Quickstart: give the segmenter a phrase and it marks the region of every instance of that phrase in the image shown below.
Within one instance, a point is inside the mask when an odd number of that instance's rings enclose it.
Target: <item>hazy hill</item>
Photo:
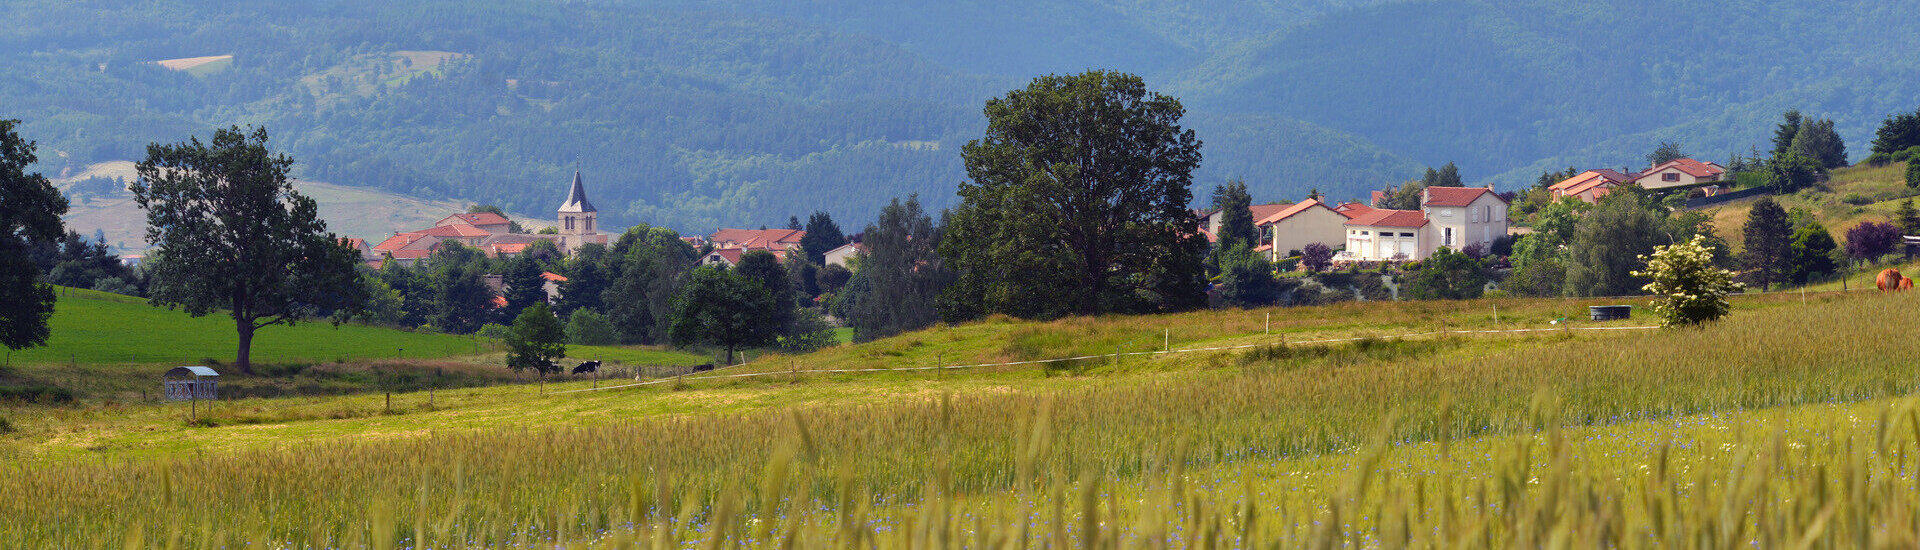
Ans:
[[[25,119],[22,132],[42,144],[43,169],[51,173],[142,156],[147,142],[179,140],[221,124],[265,124],[307,178],[433,199],[498,203],[511,211],[546,213],[560,198],[554,190],[578,167],[609,224],[648,222],[700,233],[719,225],[760,226],[823,208],[857,227],[890,198],[918,192],[933,208],[950,205],[961,171],[958,148],[982,132],[981,103],[1042,73],[1110,68],[1142,73],[1152,87],[1181,96],[1205,146],[1198,193],[1231,177],[1245,178],[1259,199],[1297,198],[1313,187],[1340,199],[1417,175],[1422,166],[1457,161],[1469,179],[1521,183],[1547,167],[1634,165],[1659,139],[1675,139],[1709,160],[1764,142],[1779,111],[1793,106],[1836,121],[1856,154],[1881,116],[1920,105],[1920,39],[1909,14],[1920,1],[1819,3],[1616,0],[1492,2],[1065,0],[876,3],[845,0],[376,1],[338,0],[284,4],[228,0],[82,3],[26,0],[0,8],[0,117]],[[225,55],[233,58],[172,71],[153,62]]]

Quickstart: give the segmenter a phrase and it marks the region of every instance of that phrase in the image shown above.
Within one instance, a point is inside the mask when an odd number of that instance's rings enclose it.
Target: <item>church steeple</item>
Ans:
[[[564,213],[592,213],[597,211],[588,200],[585,193],[580,172],[576,170],[566,200],[557,212]]]

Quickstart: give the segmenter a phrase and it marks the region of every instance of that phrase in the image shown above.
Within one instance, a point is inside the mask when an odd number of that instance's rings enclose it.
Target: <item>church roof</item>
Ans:
[[[585,193],[580,172],[576,171],[565,202],[559,207],[558,212],[565,213],[581,213],[598,212],[588,200]]]

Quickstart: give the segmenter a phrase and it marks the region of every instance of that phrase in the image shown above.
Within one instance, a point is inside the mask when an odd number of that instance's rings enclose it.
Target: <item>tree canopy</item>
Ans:
[[[1191,210],[1191,173],[1200,161],[1200,141],[1179,123],[1185,109],[1172,97],[1148,91],[1140,77],[1117,72],[1095,71],[1070,76],[1050,75],[986,103],[987,135],[968,143],[961,152],[970,179],[959,186],[960,204],[955,210],[939,250],[959,275],[942,315],[967,319],[985,313],[1003,313],[1020,317],[1051,318],[1065,315],[1176,310],[1197,307],[1204,299],[1203,239],[1195,229],[1198,222]]]
[[[865,283],[854,298],[848,322],[854,328],[854,341],[868,341],[927,327],[939,321],[938,299],[953,278],[938,251],[943,236],[940,228],[921,206],[915,194],[903,202],[896,198],[882,210],[876,222],[866,227],[864,243],[868,247],[859,268]]]
[[[773,307],[773,298],[761,284],[744,276],[716,267],[701,267],[692,271],[673,302],[671,337],[676,345],[707,344],[725,348],[727,364],[733,364],[736,349],[773,343],[778,335],[777,329],[762,316]]]
[[[1243,181],[1237,180],[1215,187],[1212,198],[1212,209],[1218,213],[1220,220],[1216,247],[1227,248],[1237,244],[1250,248],[1257,246],[1260,241],[1256,221],[1252,219],[1250,210],[1252,199]]]
[[[34,143],[22,139],[14,130],[17,120],[0,120],[0,344],[10,349],[22,349],[44,344],[50,335],[49,321],[57,298],[52,288],[38,280],[41,271],[31,261],[28,253],[30,241],[57,241],[65,230],[61,217],[68,209],[67,201],[44,176],[26,170],[37,160]]]
[[[294,160],[270,151],[265,128],[248,131],[233,127],[217,130],[208,143],[193,137],[184,143],[149,145],[147,158],[136,167],[140,179],[131,186],[136,203],[148,214],[147,241],[156,248],[146,263],[152,278],[150,297],[157,304],[180,307],[195,317],[225,309],[234,321],[239,336],[235,367],[251,374],[249,355],[254,332],[265,326],[291,323],[336,310],[356,310],[366,298],[355,268],[358,253],[342,244],[317,216],[316,202],[294,190],[287,176]]]

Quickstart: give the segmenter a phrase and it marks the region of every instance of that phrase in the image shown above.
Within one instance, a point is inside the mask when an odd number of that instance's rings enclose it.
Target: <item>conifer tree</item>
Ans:
[[[1788,262],[1791,251],[1791,232],[1787,212],[1770,197],[1762,197],[1753,206],[1743,230],[1744,242],[1744,265],[1751,271],[1753,278],[1761,284],[1763,292],[1769,289],[1771,283],[1783,281],[1790,272]]]

